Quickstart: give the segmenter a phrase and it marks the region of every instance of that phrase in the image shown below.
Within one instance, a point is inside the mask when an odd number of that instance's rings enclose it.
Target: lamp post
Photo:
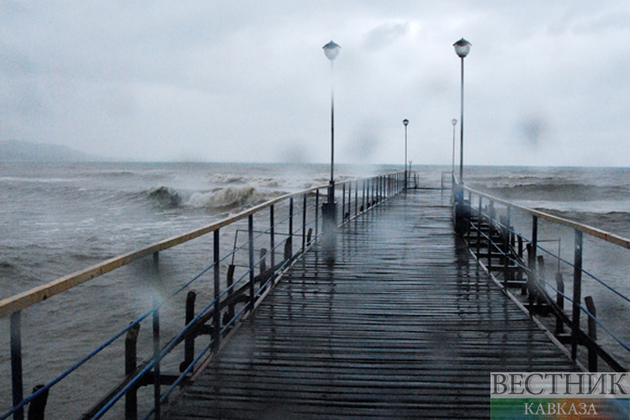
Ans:
[[[335,187],[334,182],[334,102],[333,63],[339,53],[341,46],[331,41],[322,47],[326,56],[331,61],[331,151],[330,174],[327,203],[323,204],[322,209],[324,237],[323,240],[325,247],[330,250],[334,250],[334,235],[336,228],[336,205],[334,195],[334,191]]]
[[[405,157],[404,164],[405,162],[404,173],[404,188],[406,191],[407,187],[408,180],[407,163],[407,128],[409,121],[408,119],[404,119],[403,122],[405,133]]]
[[[452,158],[452,179],[454,179],[455,167],[455,157],[456,137],[456,131],[457,119],[453,119],[452,118],[451,123],[453,126],[453,137]]]
[[[455,229],[458,234],[464,234],[468,230],[469,218],[469,211],[464,200],[463,179],[463,155],[464,133],[464,59],[470,51],[471,44],[463,38],[453,44],[456,54],[461,58],[461,104],[460,127],[460,158],[459,185],[455,186],[454,190],[455,214]]]
[[[460,169],[459,173],[460,183],[463,182],[463,155],[464,133],[464,59],[468,54],[470,52],[470,48],[472,44],[463,38],[453,44],[456,53],[461,59],[461,104],[460,127]]]

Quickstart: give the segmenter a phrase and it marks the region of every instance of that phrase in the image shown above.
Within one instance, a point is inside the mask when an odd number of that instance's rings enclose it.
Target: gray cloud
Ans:
[[[330,130],[330,64],[320,48],[332,39],[343,47],[335,63],[336,139],[338,161],[399,162],[402,143],[401,119],[410,118],[410,159],[417,163],[451,163],[451,118],[459,118],[459,61],[451,45],[463,36],[474,44],[466,62],[466,161],[472,164],[539,164],[537,153],[521,153],[525,144],[544,144],[545,164],[585,164],[580,157],[611,148],[608,165],[626,165],[630,142],[619,140],[630,128],[624,110],[630,109],[630,86],[624,49],[630,34],[630,6],[614,1],[528,2],[466,1],[343,1],[299,2],[278,0],[226,2],[190,1],[185,2],[139,1],[83,2],[72,0],[38,4],[8,0],[0,3],[3,37],[0,48],[0,136],[70,146],[85,152],[150,160],[189,159],[263,161],[291,160],[327,162]],[[568,156],[561,146],[569,141],[577,152]]]

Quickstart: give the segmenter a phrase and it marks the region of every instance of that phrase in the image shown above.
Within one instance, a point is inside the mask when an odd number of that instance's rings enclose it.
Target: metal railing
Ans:
[[[137,420],[140,406],[148,406],[143,418],[160,418],[162,405],[176,389],[190,379],[220,347],[222,341],[256,306],[278,281],[284,271],[303,253],[321,237],[322,216],[321,207],[327,186],[319,186],[301,192],[282,196],[207,226],[116,257],[9,298],[0,301],[0,318],[10,318],[10,345],[12,392],[12,407],[0,417],[23,420],[27,406],[29,419],[43,418],[47,399],[60,383],[71,380],[76,371],[83,368],[106,349],[111,349],[114,343],[122,343],[124,354],[119,357],[124,365],[124,374],[117,383],[103,385],[111,390],[94,400],[91,407],[77,407],[70,409],[82,419],[97,419],[117,409],[116,416]],[[212,237],[211,262],[162,300],[155,297],[150,307],[139,316],[129,320],[129,324],[75,362],[50,382],[36,386],[30,395],[24,396],[22,333],[22,313],[42,302],[105,274],[152,257],[154,269],[159,271],[161,253],[208,234]],[[345,223],[403,190],[404,173],[397,173],[337,184],[338,219]],[[185,309],[182,313],[184,328],[172,330],[164,327],[164,314],[172,313],[166,306],[180,304],[185,291]],[[138,342],[141,324],[149,324],[151,339]],[[175,348],[183,349],[183,359],[176,374],[172,372],[176,357]],[[143,343],[149,346],[147,360],[138,363],[139,346]],[[139,399],[138,391],[152,387],[152,392]],[[234,237],[234,241],[220,241],[225,235]],[[211,283],[210,291],[202,282],[202,278]],[[199,337],[208,337],[199,347]],[[124,398],[124,410],[117,404]],[[173,335],[164,340],[166,333]],[[47,322],[55,323],[54,317]]]
[[[572,359],[579,363],[585,362],[589,371],[597,371],[599,359],[614,371],[626,371],[625,365],[630,357],[630,347],[627,343],[628,333],[625,323],[612,316],[598,318],[595,303],[596,295],[603,301],[606,312],[625,314],[630,303],[630,298],[609,281],[605,281],[585,269],[585,262],[594,263],[601,258],[602,252],[627,252],[630,247],[630,240],[602,230],[543,212],[524,207],[459,184],[455,189],[454,199],[455,209],[455,225],[463,226],[459,231],[467,240],[470,251],[506,291],[511,287],[521,291],[522,304],[532,315],[536,315],[557,340],[565,346]],[[562,244],[572,244],[572,260],[561,256]],[[588,239],[592,256],[585,259],[585,235]]]

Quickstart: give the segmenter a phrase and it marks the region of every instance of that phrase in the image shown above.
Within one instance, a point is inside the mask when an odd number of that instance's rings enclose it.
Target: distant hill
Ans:
[[[102,161],[103,159],[63,146],[47,144],[42,144],[23,141],[10,140],[8,141],[0,141],[0,162],[35,162],[39,163],[52,162],[73,162]]]

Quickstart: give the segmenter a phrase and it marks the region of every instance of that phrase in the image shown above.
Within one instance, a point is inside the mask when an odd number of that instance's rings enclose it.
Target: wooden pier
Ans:
[[[307,252],[244,323],[225,341],[224,346],[198,377],[176,398],[172,398],[166,414],[167,419],[363,419],[472,418],[486,419],[490,417],[490,372],[577,371],[577,367],[534,321],[502,293],[500,289],[472,260],[464,243],[454,232],[451,217],[450,195],[436,190],[412,190],[390,200],[342,227],[338,237],[336,258],[332,264],[318,248]]]

